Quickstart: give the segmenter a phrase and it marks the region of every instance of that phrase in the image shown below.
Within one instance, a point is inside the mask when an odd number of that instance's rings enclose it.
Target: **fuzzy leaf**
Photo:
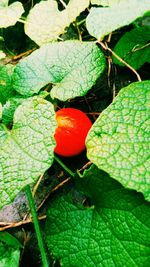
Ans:
[[[87,29],[91,35],[98,39],[99,40],[103,40],[104,36],[108,35],[108,34],[117,29],[127,25],[131,23],[139,17],[143,16],[145,12],[149,11],[150,9],[150,1],[148,0],[128,0],[115,4],[109,7],[92,8],[88,16],[86,21]]]
[[[90,197],[91,207],[85,207],[76,200],[77,191],[75,196],[73,194],[65,194],[53,201],[48,211],[45,232],[47,244],[50,252],[53,256],[61,261],[61,266],[64,267],[82,267],[80,266],[93,267],[97,266],[102,267],[119,267],[124,266],[128,267],[135,266],[141,267],[149,265],[150,257],[150,207],[143,198],[141,194],[139,194],[134,191],[124,189],[121,185],[112,179],[106,174],[94,167],[87,171],[81,179],[77,181],[78,187],[85,194]]]
[[[121,38],[116,45],[113,51],[123,59],[135,69],[139,69],[144,63],[149,62],[150,62],[150,44],[148,47],[147,44],[149,40],[150,42],[150,27],[141,27],[131,30],[130,32],[126,32]],[[124,64],[119,61],[114,57],[113,58],[114,63],[118,64],[119,65],[124,66]]]
[[[23,95],[28,96],[38,93],[41,88],[49,83],[53,83],[54,85],[51,91],[52,98],[57,98],[63,101],[78,96],[82,96],[86,94],[91,88],[95,83],[97,79],[103,71],[105,67],[105,59],[103,54],[96,44],[93,42],[66,41],[62,42],[53,43],[45,45],[20,62],[17,66],[14,72],[13,77],[13,86],[15,90],[19,93]]]
[[[2,140],[3,142],[0,141],[1,146],[0,161],[0,193],[1,199],[0,208],[12,201],[19,191],[26,185],[34,182],[38,179],[39,175],[43,174],[51,165],[53,161],[53,152],[55,145],[54,139],[53,135],[56,127],[55,116],[53,105],[40,97],[34,97],[24,101],[16,110],[14,116],[14,122],[13,127],[11,131],[6,130],[0,131]]]
[[[27,20],[25,26],[25,33],[35,42],[40,46],[53,40],[57,40],[60,34],[64,32],[65,28],[69,26],[71,22],[73,22],[80,13],[86,9],[89,5],[89,0],[70,0],[68,5],[67,6],[63,11],[59,11],[58,9],[57,2],[53,0],[50,0],[46,1],[42,1],[34,6],[31,10],[27,18]]]
[[[24,11],[23,5],[19,2],[15,2],[8,6],[8,1],[5,1],[3,0],[0,6],[0,28],[5,28],[9,26],[11,26],[15,24],[16,24],[16,23],[21,16]]]
[[[117,180],[127,188],[131,188],[143,193],[146,199],[150,201],[150,104],[150,81],[139,82],[133,83],[127,87],[122,89],[111,105],[101,113],[100,117],[97,119],[88,135],[86,142],[88,158],[101,169],[109,173],[113,178]]]

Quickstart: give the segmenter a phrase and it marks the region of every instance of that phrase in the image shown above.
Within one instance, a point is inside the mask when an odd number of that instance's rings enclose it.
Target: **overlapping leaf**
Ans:
[[[150,81],[145,81],[141,82],[136,82],[121,90],[112,104],[102,112],[100,117],[96,121],[88,135],[86,142],[88,158],[101,169],[107,172],[115,179],[128,188],[134,189],[143,193],[146,199],[150,200],[150,104]]]
[[[93,42],[65,41],[67,42],[58,42],[45,45],[20,62],[17,66],[14,72],[13,77],[13,86],[16,91],[23,95],[28,96],[38,93],[41,88],[49,83],[53,83],[53,87],[51,91],[51,95],[53,98],[57,98],[63,101],[78,96],[82,96],[86,94],[91,88],[95,83],[97,79],[103,71],[105,67],[105,58],[103,54],[96,44]]]
[[[6,28],[6,27],[14,25],[18,20],[24,11],[23,5],[19,2],[17,2],[17,1],[8,6],[8,0],[3,0],[0,6],[0,28]]]
[[[55,116],[53,105],[42,98],[38,96],[39,97],[34,97],[24,101],[16,110],[14,116],[14,122],[12,130],[8,131],[5,127],[2,130],[2,124],[0,130],[0,144],[1,148],[0,159],[0,194],[1,198],[0,209],[6,204],[12,201],[18,192],[27,184],[35,182],[39,176],[45,172],[49,168],[53,161],[53,152],[55,145],[54,139],[53,135],[56,127]]]
[[[148,266],[150,259],[150,230],[150,208],[147,203],[143,199],[142,195],[136,193],[125,189],[118,183],[112,179],[105,173],[92,166],[77,183],[80,190],[89,197],[92,205],[91,207],[84,207],[77,199],[78,193],[65,195],[60,197],[53,202],[48,212],[45,231],[47,244],[50,251],[54,257],[61,261],[61,266],[68,267],[72,266],[79,267],[82,265],[88,267],[93,267],[97,266],[102,267],[140,266],[138,267]]]
[[[18,96],[19,97],[15,96],[17,97],[13,97],[9,99],[3,107],[2,112],[2,123],[8,126],[9,124],[10,126],[13,122],[14,113],[16,109],[25,99]]]
[[[87,28],[87,29],[91,35],[98,39],[99,40],[103,40],[104,36],[108,35],[108,34],[117,29],[131,23],[138,18],[138,17],[143,16],[146,11],[150,10],[150,1],[148,0],[141,0],[143,1],[135,0],[125,0],[127,1],[121,1],[119,4],[115,4],[109,7],[106,7],[92,8],[89,15],[88,14],[86,22]]]
[[[36,4],[30,12],[27,18],[27,20],[25,26],[25,33],[40,46],[41,45],[49,42],[53,40],[57,40],[60,34],[64,32],[65,28],[69,26],[71,22],[73,22],[80,13],[86,9],[89,5],[89,0],[70,0],[69,3],[63,11],[59,11],[58,9],[57,2],[53,0],[48,0],[46,1],[42,1],[38,4]]]
[[[12,87],[12,75],[14,67],[11,65],[5,65],[7,66],[0,65],[0,101],[2,104],[6,103],[7,100],[14,95],[15,92],[14,91]]]
[[[144,63],[149,62],[150,62],[150,44],[148,45],[149,40],[150,42],[150,27],[139,27],[134,29],[129,32],[126,32],[121,38],[116,45],[113,51],[123,59],[135,69],[139,69]],[[114,57],[113,60],[116,64],[118,64],[122,66],[124,66],[124,64],[119,61]]]

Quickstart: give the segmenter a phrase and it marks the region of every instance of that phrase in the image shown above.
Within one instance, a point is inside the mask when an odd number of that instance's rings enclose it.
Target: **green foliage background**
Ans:
[[[0,218],[8,207],[8,215],[16,197],[29,183],[33,189],[37,210],[41,208],[41,214],[47,216],[45,221],[41,225],[47,258],[50,266],[78,267],[82,265],[86,267],[125,266],[149,266],[150,244],[150,209],[149,205],[150,195],[150,134],[150,74],[149,70],[150,40],[150,0],[81,0],[59,1],[50,0],[42,1],[38,0],[28,1],[2,0],[0,4],[0,149]],[[55,111],[63,107],[72,107],[80,109],[88,115],[93,123],[86,140],[86,150],[81,155],[67,159],[55,156],[54,152],[55,144],[54,135],[56,127]],[[0,266],[4,267],[31,266],[42,266],[41,260],[39,256],[37,242],[32,238],[34,232],[31,226],[24,226],[24,234],[19,235],[19,230],[12,229],[11,234],[3,231],[19,222],[14,215],[13,225],[5,221],[0,222]],[[30,218],[23,222],[24,215],[28,216],[28,205],[23,206],[26,202],[21,207],[21,224],[29,222]],[[43,178],[36,192],[34,187],[39,178]]]

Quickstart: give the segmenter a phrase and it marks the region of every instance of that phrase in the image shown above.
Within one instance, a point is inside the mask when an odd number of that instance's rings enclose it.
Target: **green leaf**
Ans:
[[[0,232],[0,242],[2,242],[8,245],[9,246],[13,247],[13,248],[17,249],[22,247],[21,243],[13,236],[7,232]]]
[[[52,98],[57,98],[63,101],[78,96],[82,96],[86,94],[91,88],[95,83],[97,79],[103,71],[106,65],[104,56],[98,46],[93,42],[66,41],[64,42],[58,42],[45,45],[20,62],[16,67],[14,71],[13,78],[13,88],[19,93],[26,96],[29,96],[39,92],[42,87],[49,83],[54,83],[51,93]]]
[[[127,0],[113,5],[110,7],[93,8],[91,9],[86,21],[87,29],[91,35],[98,39],[99,40],[103,40],[104,37],[113,31],[119,28],[127,25],[131,23],[138,18],[138,17],[143,16],[146,11],[150,10],[150,1],[148,0],[141,0],[143,1],[135,0]]]
[[[16,110],[14,116],[14,122],[12,130],[10,131],[7,130],[7,137],[3,135],[2,138],[6,140],[2,143],[0,140],[1,147],[0,160],[0,193],[1,199],[0,208],[12,201],[19,191],[26,185],[35,182],[41,174],[43,174],[51,165],[53,161],[53,152],[55,145],[54,137],[53,137],[56,126],[55,115],[53,105],[49,102],[38,96],[24,101]]]
[[[14,68],[14,66],[7,64],[9,65],[4,66],[0,65],[0,102],[3,104],[5,104],[7,100],[15,94],[15,93],[12,87],[12,75]]]
[[[87,171],[78,183],[78,187],[91,198],[92,206],[90,207],[85,207],[76,201],[76,197],[72,197],[71,194],[66,194],[54,200],[49,209],[46,222],[45,232],[47,244],[50,252],[53,256],[61,261],[61,266],[68,267],[82,267],[80,266],[93,267],[97,266],[102,267],[140,266],[138,267],[148,266],[150,259],[150,246],[149,242],[150,238],[150,208],[147,203],[143,199],[142,195],[135,192],[126,190],[118,183],[112,179],[106,174],[94,167],[93,167],[88,171]]]
[[[14,97],[13,97],[9,99],[3,107],[2,118],[2,123],[6,125],[9,125],[13,123],[13,119],[14,113],[17,107],[21,104],[22,104],[25,99],[20,97],[21,96],[16,97],[18,96]]]
[[[0,121],[2,117],[2,104],[0,102]]]
[[[19,265],[20,253],[19,249],[21,246],[21,245],[18,240],[8,233],[6,232],[2,233],[1,231],[0,236],[0,266],[3,267],[18,267]]]
[[[53,40],[57,40],[60,34],[64,32],[65,28],[69,26],[71,22],[73,22],[80,13],[86,9],[89,5],[89,0],[70,0],[69,3],[63,11],[59,11],[58,9],[57,2],[53,0],[50,0],[46,1],[42,1],[38,4],[35,5],[31,10],[27,18],[27,20],[25,26],[25,33],[35,42],[40,46]]]
[[[87,153],[88,158],[101,169],[109,173],[111,177],[117,180],[127,188],[131,188],[143,193],[146,199],[150,201],[150,163],[149,159],[150,147],[150,136],[149,138],[150,130],[150,108],[149,104],[150,96],[150,81],[144,81],[142,82],[136,82],[121,90],[118,95],[110,106],[102,112],[89,133],[86,141]]]
[[[19,2],[15,2],[8,6],[8,1],[3,0],[0,6],[0,28],[5,28],[9,26],[15,25],[18,20],[21,16],[24,11],[23,5]]]
[[[135,69],[139,69],[144,63],[149,62],[150,62],[150,45],[147,45],[147,42],[150,41],[150,27],[141,27],[133,29],[129,32],[126,32],[121,38],[116,45],[113,51],[123,59]],[[125,65],[119,61],[114,57],[113,58],[113,62],[121,66]]]

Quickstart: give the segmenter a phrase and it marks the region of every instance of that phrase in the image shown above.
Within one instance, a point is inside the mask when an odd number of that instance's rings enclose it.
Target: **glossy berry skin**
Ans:
[[[85,113],[77,109],[71,108],[62,108],[56,112],[57,127],[54,135],[56,142],[55,153],[59,154],[58,155],[66,157],[75,156],[81,153],[85,148],[85,141],[87,134],[90,129],[92,125],[91,121],[90,120]]]

